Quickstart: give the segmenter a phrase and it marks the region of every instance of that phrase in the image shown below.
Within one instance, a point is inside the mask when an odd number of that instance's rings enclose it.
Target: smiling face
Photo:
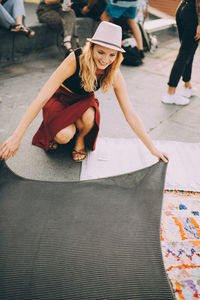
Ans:
[[[93,48],[93,58],[98,69],[103,70],[107,68],[110,64],[112,64],[115,59],[116,59],[118,51],[116,50],[110,49],[106,47],[105,47],[95,44]]]

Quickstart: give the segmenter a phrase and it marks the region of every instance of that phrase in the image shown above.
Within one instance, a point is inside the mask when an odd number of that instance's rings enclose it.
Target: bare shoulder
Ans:
[[[71,68],[75,70],[76,68],[76,60],[75,53],[73,52],[71,53],[65,58],[61,64],[62,65],[63,63],[63,65]]]
[[[64,76],[64,79],[68,78],[74,74],[76,70],[76,58],[74,52],[71,53],[65,58],[59,66],[56,71],[57,74],[64,74],[61,76]]]

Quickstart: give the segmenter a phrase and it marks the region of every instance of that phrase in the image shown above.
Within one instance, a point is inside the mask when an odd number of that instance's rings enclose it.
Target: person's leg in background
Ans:
[[[48,5],[44,3],[40,3],[37,9],[37,14],[39,22],[47,24],[52,30],[54,30],[59,33],[63,37],[62,46],[65,52],[65,56],[66,56],[71,52],[73,51],[71,43],[71,40],[73,33],[74,35],[75,29],[74,30],[76,19],[74,11],[70,8],[65,11],[62,10],[62,7],[60,3]]]
[[[130,28],[135,39],[137,44],[137,48],[139,49],[140,55],[141,58],[145,58],[144,57],[143,40],[141,32],[139,27],[135,19],[136,17],[138,2],[137,0],[135,2],[135,6],[128,7],[125,11],[124,10],[123,16],[127,18],[127,22]]]
[[[105,21],[109,22],[112,18],[112,16],[108,15],[106,11],[104,11],[101,16],[100,19],[101,17],[101,21]]]
[[[36,12],[40,23],[44,23],[53,30],[54,30],[57,32],[63,32],[63,28],[60,15],[61,9],[61,8],[60,4],[56,4],[48,5],[42,2],[39,5]]]
[[[182,95],[185,97],[189,98],[196,95],[197,93],[197,89],[194,87],[193,87],[191,83],[192,67],[195,53],[198,46],[197,42],[196,45],[193,49],[193,53],[190,60],[186,66],[185,70],[182,76],[182,79],[184,83],[184,88],[182,92]]]
[[[25,20],[25,13],[24,4],[23,0],[9,0],[5,2],[4,7],[12,17],[16,20],[16,24],[22,25],[26,25],[24,24]]]
[[[192,66],[194,55],[198,46],[198,42],[194,38],[196,31],[197,21],[195,20],[196,14],[191,11],[188,7],[184,7],[184,2],[179,8],[176,15],[176,20],[178,29],[179,37],[181,44],[178,54],[171,71],[168,84],[168,88],[167,93],[163,95],[162,102],[167,103],[183,105],[187,105],[189,103],[189,99],[185,97],[183,91],[183,95],[179,95],[176,91],[176,89],[182,76],[185,83],[185,89],[190,89],[190,92],[187,91],[189,97],[193,95],[194,91],[192,88],[190,81],[191,78]]]
[[[139,27],[137,23],[134,18],[128,18],[127,21],[129,25],[129,27],[130,27],[137,44],[137,46],[140,52],[141,58],[144,58],[144,54],[143,43],[142,35]]]
[[[8,12],[1,3],[0,5],[0,26],[1,26],[9,30],[10,30],[10,28],[16,24],[15,21],[15,20]]]
[[[70,8],[69,10],[63,11],[62,11],[61,15],[63,26],[63,33],[64,37],[63,41],[63,45],[66,49],[66,55],[73,51],[72,46],[72,39],[75,39],[75,43],[76,47],[79,47],[79,40],[77,35],[76,22],[76,16],[74,10]]]
[[[137,9],[137,0],[134,7],[127,7],[129,8],[118,6],[119,5],[114,5],[110,3],[107,5],[105,10],[102,14],[101,17],[101,21],[109,21],[113,18],[119,19],[121,16],[125,17],[135,39],[137,44],[138,50],[139,48],[141,58],[144,58],[143,43],[142,35],[139,27],[135,20]]]
[[[14,32],[22,32],[28,37],[33,37],[35,34],[35,32],[29,28],[28,29],[25,25],[25,13],[24,4],[23,0],[8,0],[2,5],[0,5],[0,25]]]

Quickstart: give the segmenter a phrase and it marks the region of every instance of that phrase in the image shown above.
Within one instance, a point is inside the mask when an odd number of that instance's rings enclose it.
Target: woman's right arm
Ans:
[[[41,90],[35,100],[31,103],[26,111],[23,116],[12,136],[9,137],[0,148],[0,155],[1,159],[7,160],[10,156],[14,156],[18,149],[20,145],[21,140],[24,135],[26,130],[30,124],[34,119],[43,107],[52,96],[63,81],[73,75],[76,69],[76,61],[74,53],[71,53],[60,65],[56,70],[51,76]]]

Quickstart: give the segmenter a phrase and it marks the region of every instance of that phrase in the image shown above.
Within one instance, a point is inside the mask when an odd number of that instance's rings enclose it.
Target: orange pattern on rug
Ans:
[[[180,191],[165,191],[162,211],[161,228],[161,243],[164,262],[166,271],[172,285],[177,300],[191,300],[200,299],[200,193]]]

